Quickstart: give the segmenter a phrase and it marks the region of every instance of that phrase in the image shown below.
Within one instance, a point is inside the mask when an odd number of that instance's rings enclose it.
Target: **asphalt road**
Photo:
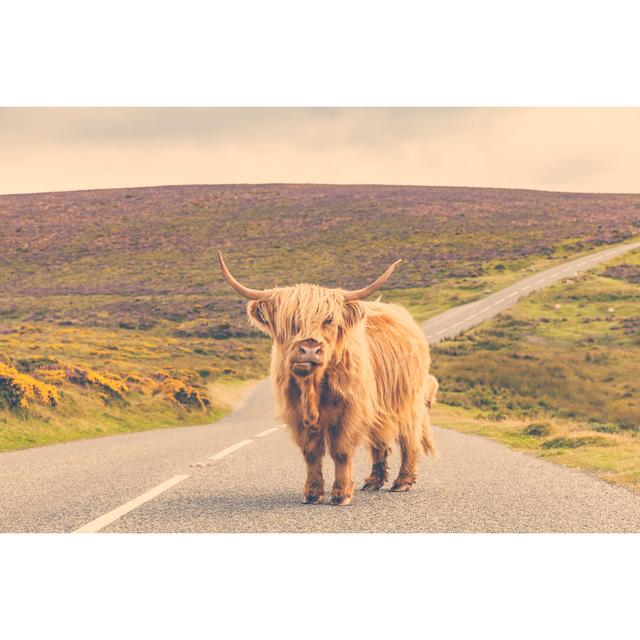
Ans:
[[[216,424],[121,435],[0,454],[0,532],[14,532],[428,532],[640,532],[640,496],[582,473],[543,461],[482,438],[435,428],[441,458],[424,462],[417,485],[409,493],[357,492],[351,506],[301,505],[304,464],[286,429],[274,420],[268,380],[262,382],[232,416]],[[534,275],[482,300],[447,311],[425,323],[424,328],[432,343],[452,336],[498,314],[525,295],[640,245],[612,247]],[[363,448],[356,458],[355,479],[359,483],[367,476],[370,463]],[[397,452],[392,461],[392,474],[399,465]],[[331,479],[332,464],[326,461],[327,479]]]

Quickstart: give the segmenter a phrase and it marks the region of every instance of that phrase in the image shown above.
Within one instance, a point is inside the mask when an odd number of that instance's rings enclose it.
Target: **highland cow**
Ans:
[[[382,276],[365,288],[354,291],[323,288],[309,283],[257,291],[244,286],[231,275],[219,251],[220,264],[225,277],[231,286],[250,301],[247,308],[250,324],[273,338],[271,369],[271,379],[280,417],[289,427],[304,456],[307,472],[302,501],[309,504],[322,502],[324,496],[323,459],[327,448],[335,464],[335,477],[330,500],[335,505],[348,505],[353,497],[352,463],[356,446],[362,442],[370,448],[373,464],[362,490],[379,490],[387,480],[387,458],[395,441],[399,443],[402,457],[400,471],[391,488],[395,492],[408,491],[414,483],[421,449],[427,454],[435,453],[429,410],[435,399],[437,380],[429,375],[430,359],[428,342],[420,328],[407,311],[399,305],[364,300],[388,280],[400,260],[391,265]]]

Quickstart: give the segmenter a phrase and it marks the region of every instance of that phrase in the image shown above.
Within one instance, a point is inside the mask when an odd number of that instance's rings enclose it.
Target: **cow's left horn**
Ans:
[[[239,293],[245,297],[252,300],[262,300],[268,298],[271,292],[268,290],[257,290],[246,287],[236,280],[227,268],[220,250],[218,250],[218,254],[221,268],[226,279],[233,288]]]
[[[345,292],[345,301],[353,301],[366,298],[377,290],[387,281],[394,271],[397,266],[402,260],[397,260],[376,280],[365,288],[353,291],[349,291]]]

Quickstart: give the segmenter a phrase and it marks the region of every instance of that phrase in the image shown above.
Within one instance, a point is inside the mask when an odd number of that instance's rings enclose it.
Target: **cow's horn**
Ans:
[[[347,291],[345,294],[345,301],[353,301],[366,298],[378,289],[387,281],[394,271],[396,267],[402,260],[397,260],[376,280],[365,288],[353,291]]]
[[[252,300],[259,300],[266,299],[270,294],[270,290],[257,290],[246,287],[236,280],[227,268],[220,250],[218,250],[218,254],[221,268],[226,279],[233,288],[239,293],[245,297]]]

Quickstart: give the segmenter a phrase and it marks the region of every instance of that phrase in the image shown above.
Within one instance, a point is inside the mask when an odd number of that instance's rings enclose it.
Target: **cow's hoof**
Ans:
[[[366,479],[364,484],[361,490],[364,491],[376,491],[380,489],[384,484],[384,479],[375,477],[371,477]]]
[[[406,492],[410,490],[413,484],[412,482],[400,481],[395,481],[389,491],[396,492]]]
[[[339,506],[345,506],[350,504],[352,500],[353,496],[354,488],[354,483],[352,482],[350,487],[346,488],[334,488],[332,492],[331,499],[331,504]]]
[[[305,495],[303,498],[303,504],[317,504],[322,503],[324,495],[325,494],[320,494],[316,495]]]

